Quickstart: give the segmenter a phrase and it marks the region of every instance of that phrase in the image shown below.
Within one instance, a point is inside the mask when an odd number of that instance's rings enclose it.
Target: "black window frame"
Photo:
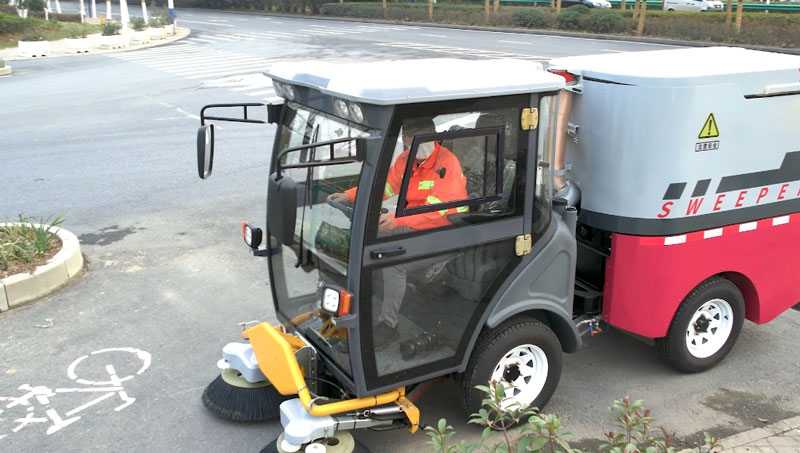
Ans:
[[[400,217],[415,215],[465,206],[476,206],[484,203],[501,200],[503,195],[503,170],[505,126],[474,129],[469,129],[428,134],[421,134],[413,137],[412,143],[403,176],[400,190],[398,194],[398,201],[395,216]],[[478,137],[489,137],[495,136],[497,140],[496,163],[495,194],[476,198],[468,198],[409,208],[406,199],[417,152],[420,144],[434,141],[441,142],[445,140]]]

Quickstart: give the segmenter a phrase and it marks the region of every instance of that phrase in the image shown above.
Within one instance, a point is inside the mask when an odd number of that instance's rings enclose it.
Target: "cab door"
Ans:
[[[397,106],[389,130],[374,184],[370,191],[359,291],[359,328],[366,390],[371,393],[455,371],[461,364],[469,344],[488,305],[505,279],[521,262],[514,249],[517,238],[532,233],[534,222],[533,195],[536,155],[536,130],[521,130],[520,121],[523,109],[538,105],[537,95],[513,96]],[[432,120],[435,129],[402,139],[409,123]],[[416,160],[433,147],[438,150],[426,160]]]

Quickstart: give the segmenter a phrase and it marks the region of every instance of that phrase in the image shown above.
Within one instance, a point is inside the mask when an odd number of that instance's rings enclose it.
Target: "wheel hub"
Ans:
[[[518,379],[521,375],[519,367],[517,363],[513,364],[507,365],[503,374],[503,379],[505,382],[512,383]]]
[[[709,327],[712,321],[708,318],[706,313],[703,313],[694,323],[695,333],[707,333]]]

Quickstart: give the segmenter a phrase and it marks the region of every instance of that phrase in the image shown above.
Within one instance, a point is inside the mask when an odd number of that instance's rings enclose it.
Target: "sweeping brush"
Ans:
[[[207,386],[203,392],[202,399],[204,406],[217,416],[223,419],[235,421],[256,422],[278,418],[280,414],[279,404],[292,397],[281,395],[268,381],[257,383],[251,383],[245,380],[235,369],[226,369]]]

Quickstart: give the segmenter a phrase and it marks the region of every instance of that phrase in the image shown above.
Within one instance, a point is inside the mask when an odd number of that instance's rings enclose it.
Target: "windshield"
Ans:
[[[283,171],[283,175],[295,181],[297,189],[297,206],[294,244],[271,257],[271,267],[278,311],[321,351],[334,360],[350,375],[347,330],[333,326],[328,313],[320,309],[320,293],[322,285],[333,284],[346,289],[347,271],[349,258],[352,205],[351,200],[329,200],[330,194],[341,193],[358,185],[362,162],[350,162],[342,164],[336,160],[356,156],[356,144],[353,140],[334,144],[332,154],[330,146],[310,147],[287,153],[281,161],[282,166],[312,164],[316,166],[304,168],[290,168]],[[278,150],[328,141],[369,136],[369,131],[364,127],[316,110],[290,102],[283,123],[279,129]]]

